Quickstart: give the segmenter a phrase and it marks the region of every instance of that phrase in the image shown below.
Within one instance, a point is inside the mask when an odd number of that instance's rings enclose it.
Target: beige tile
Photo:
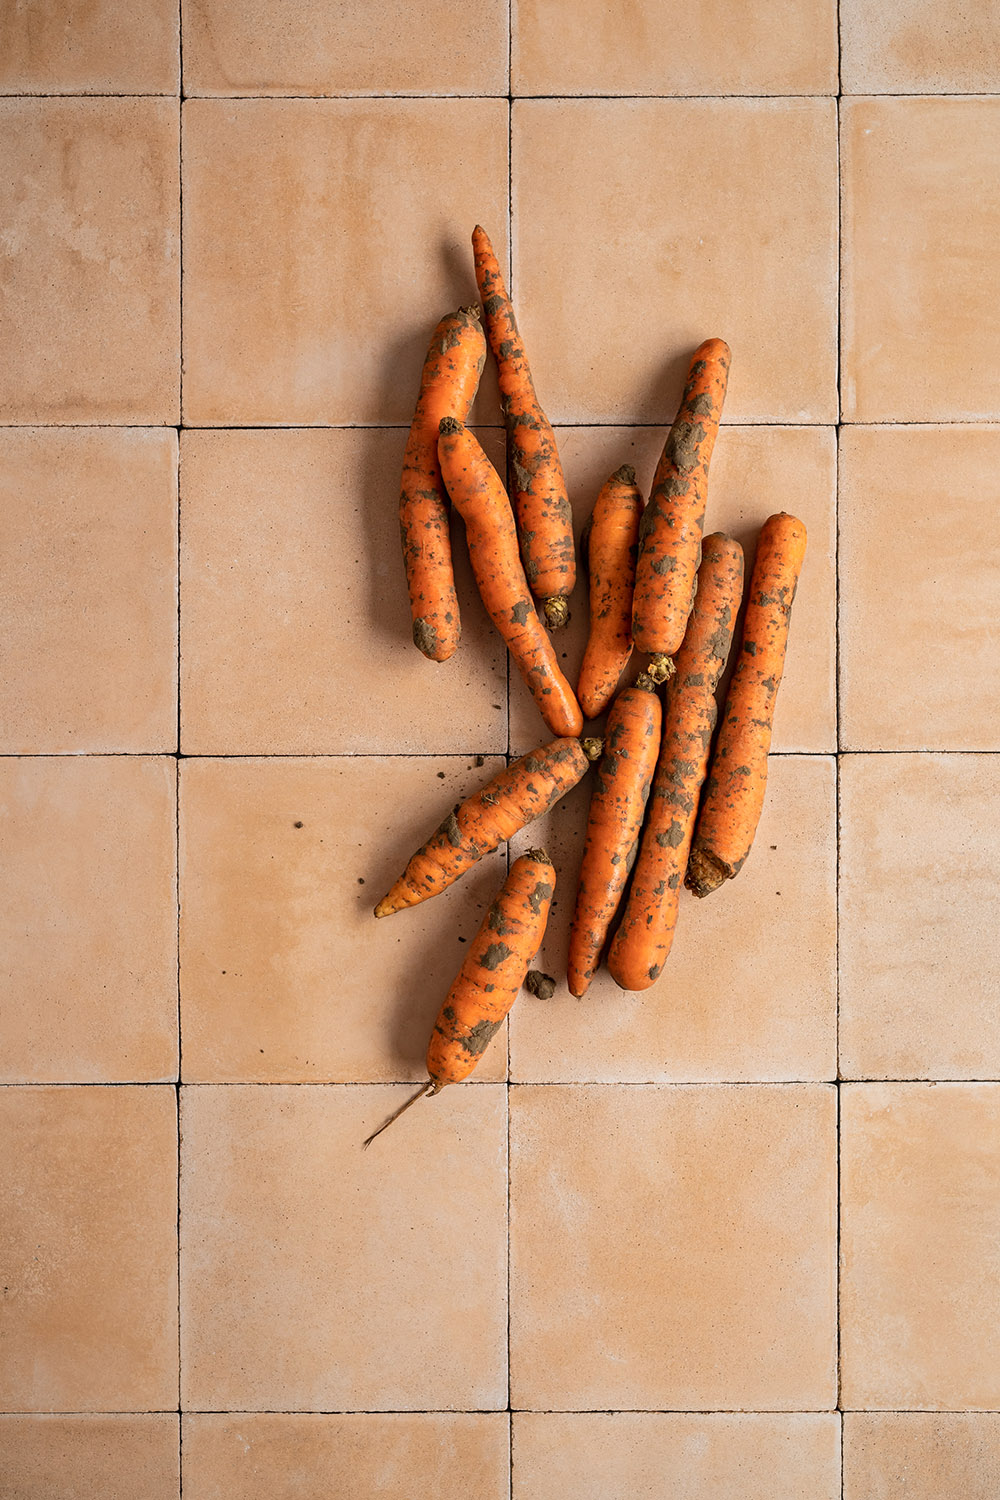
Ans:
[[[6,1500],[109,1500],[112,1496],[125,1500],[177,1500],[179,1493],[179,1433],[176,1413],[134,1415],[0,1416],[0,1492]]]
[[[333,7],[316,0],[183,0],[185,92],[189,95],[252,95],[507,94],[508,12],[504,0],[481,0],[463,8],[450,7],[441,0],[421,0],[415,4],[386,0],[378,6]]]
[[[958,1413],[938,1414],[899,1412],[895,1413],[847,1413],[844,1420],[844,1500],[936,1500],[954,1496],[969,1500],[994,1500],[1000,1489],[1000,1413]]]
[[[434,1100],[423,1100],[365,1153],[360,1143],[407,1095],[406,1087],[275,1087],[189,1087],[182,1091],[182,1395],[185,1408],[216,1410],[482,1410],[506,1408],[506,1110],[503,1086],[455,1086]]]
[[[50,1088],[29,1087],[0,1088],[0,1131],[6,1164],[0,1183],[0,1274],[4,1288],[5,1335],[0,1350],[0,1408],[10,1412],[51,1411],[140,1411],[177,1408],[177,1215],[175,1094],[171,1086]]]
[[[1000,99],[884,98],[845,100],[842,111],[843,244],[842,387],[844,420],[862,422],[991,420],[1000,416],[1000,309],[993,291],[1000,269],[1000,205],[993,190],[1000,143]]]
[[[5,176],[0,188],[0,277],[6,290],[0,315],[0,412],[4,423],[176,423],[178,416],[180,365],[178,118],[177,102],[164,99],[0,99],[0,135],[5,141]]]
[[[476,1413],[402,1413],[337,1415],[191,1415],[184,1418],[184,1500],[331,1500],[331,1496],[407,1500],[417,1495],[432,1495],[437,1500],[509,1500],[509,1432],[506,1412]]]
[[[842,744],[847,749],[983,750],[1000,748],[1000,734],[995,707],[1000,687],[995,635],[1000,599],[1000,580],[991,546],[976,543],[990,533],[1000,499],[1000,427],[951,426],[845,427],[840,436],[840,605]]]
[[[725,416],[731,422],[830,422],[836,420],[837,203],[834,104],[829,100],[518,100],[513,117],[514,295],[540,398],[552,422],[671,423],[691,352],[708,335],[725,337],[734,356]]]
[[[0,429],[0,591],[4,600],[4,640],[0,652],[0,752],[166,751],[176,746],[177,564],[177,443],[174,431],[90,429]]]
[[[183,1075],[187,1082],[364,1082],[426,1079],[425,1057],[433,1022],[507,867],[502,848],[439,897],[376,923],[372,907],[453,804],[491,779],[504,763],[495,757],[476,768],[473,757],[396,759],[366,756],[331,760],[192,760],[181,762],[181,968]],[[477,1078],[502,1079],[506,1065],[504,1035],[498,1035],[477,1070]]]
[[[470,236],[477,220],[491,226],[503,254],[507,219],[508,105],[504,100],[191,100],[184,105],[184,418],[189,425],[410,424],[430,332],[443,312],[476,299]],[[492,370],[484,381],[483,421],[497,420],[496,383]]]
[[[519,1087],[511,1090],[512,1398],[514,1409],[820,1409],[835,1403],[836,1203],[836,1092],[831,1086]]]
[[[405,432],[397,430],[335,431],[186,431],[182,445],[182,746],[186,753],[327,753],[503,751],[507,744],[506,658],[500,638],[481,605],[468,562],[461,521],[456,521],[454,553],[464,633],[458,652],[447,663],[431,664],[412,645],[410,612],[399,542],[397,507]],[[479,431],[495,463],[504,468],[504,433]]]
[[[177,0],[133,0],[125,6],[112,0],[16,0],[0,9],[0,94],[152,94],[175,93],[179,86],[179,29]]]
[[[987,1084],[857,1083],[841,1088],[841,1341],[842,1403],[845,1408],[931,1409],[1000,1407],[1000,1335],[995,1312],[1000,1250],[1000,1086]]]
[[[1000,50],[1000,6],[996,0],[981,0],[974,6],[953,6],[938,0],[908,0],[894,4],[882,4],[877,0],[841,0],[840,9],[843,90],[851,94],[984,94],[996,93]]]

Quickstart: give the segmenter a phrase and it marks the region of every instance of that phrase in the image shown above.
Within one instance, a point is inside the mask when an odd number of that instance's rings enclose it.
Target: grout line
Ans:
[[[465,759],[476,756],[492,759],[516,758],[529,752],[532,746],[509,748],[427,751],[307,751],[237,752],[223,753],[210,751],[186,753],[166,750],[126,751],[0,752],[0,760],[11,760],[109,758],[169,759],[180,761],[267,761],[328,760],[332,761],[429,759],[433,761]],[[1000,749],[952,749],[925,747],[892,750],[868,748],[843,747],[839,750],[832,748],[821,750],[770,750],[769,759],[840,759],[844,757],[897,756],[941,756],[994,757],[1000,754]]]
[[[502,1087],[506,1089],[533,1088],[725,1089],[749,1087],[762,1089],[805,1088],[833,1088],[864,1086],[933,1086],[937,1088],[1000,1087],[1000,1077],[973,1077],[945,1078],[926,1076],[894,1077],[858,1075],[838,1079],[829,1077],[793,1079],[764,1077],[679,1079],[467,1079],[463,1086],[474,1088]],[[145,1080],[0,1080],[0,1091],[8,1089],[141,1088],[183,1090],[206,1088],[403,1088],[412,1088],[425,1079],[415,1076],[405,1079],[291,1079],[283,1078],[228,1080],[181,1079]]]
[[[184,85],[183,0],[178,0],[179,128],[178,137],[179,159],[179,220],[180,230],[179,275],[178,461],[177,480],[177,649],[176,672],[177,694],[176,743],[176,930],[177,952],[177,1037],[178,1075],[176,1093],[177,1125],[177,1387],[178,1409],[178,1498],[183,1500],[184,1472],[182,1395],[181,1208],[181,1089],[182,1067],[181,940],[180,866],[181,862],[180,787],[181,730],[181,641],[182,625],[181,602],[182,533],[181,500],[181,432],[184,414],[184,191],[183,183]]]
[[[512,1272],[511,1217],[512,1188],[511,1161],[511,1031],[509,1024],[506,1030],[507,1061],[505,1091],[506,1155],[506,1206],[505,1229],[507,1322],[506,1327],[508,1483],[508,1498],[513,1494],[512,1335]],[[508,191],[507,214],[508,246],[508,285],[511,301],[515,297],[514,275],[514,226],[513,203],[514,176],[513,159],[513,82],[512,71],[514,0],[507,0],[508,37],[507,75],[508,81],[507,119],[508,147]],[[509,650],[505,654],[506,678],[507,762],[511,760],[511,659]],[[510,466],[510,436],[508,432],[505,438],[507,470]],[[510,841],[506,845],[506,865],[509,873],[511,863]]]
[[[358,432],[379,431],[404,433],[409,430],[404,424],[390,421],[370,422],[313,423],[298,421],[247,422],[239,423],[158,422],[154,420],[110,422],[58,423],[40,421],[6,422],[0,420],[0,434],[9,431],[35,431],[56,432],[82,430],[134,431],[138,429],[171,430],[182,432]],[[721,421],[722,430],[742,429],[828,429],[837,431],[842,427],[873,428],[909,428],[934,429],[945,427],[980,429],[1000,426],[1000,411],[993,414],[952,418],[928,417],[917,419],[885,419],[843,418],[839,421],[820,418],[795,420],[783,417],[747,418]],[[663,421],[640,421],[623,417],[598,420],[577,420],[564,416],[552,422],[554,430],[570,429],[591,430],[639,430],[664,431]],[[472,424],[476,430],[502,431],[501,424],[478,422]]]
[[[838,419],[835,441],[834,502],[834,563],[835,585],[834,639],[835,651],[835,736],[838,752],[835,764],[835,903],[834,910],[835,956],[836,1142],[835,1178],[836,1188],[836,1218],[834,1227],[835,1279],[836,1406],[840,1411],[842,1400],[842,1357],[841,1312],[842,1294],[841,1253],[842,1193],[841,1167],[840,998],[841,785],[840,771],[841,729],[840,615],[841,607],[839,498],[840,494],[840,436],[843,419],[842,305],[843,297],[843,185],[841,111],[843,84],[843,32],[840,0],[836,2],[838,92],[835,109],[837,173],[837,238],[836,251],[837,285],[835,356]],[[841,1409],[839,1455],[841,1500],[844,1500],[843,1414]]]
[[[182,1416],[213,1416],[254,1418],[267,1416],[312,1417],[386,1417],[483,1415],[509,1418],[513,1415],[606,1416],[622,1415],[736,1417],[778,1416],[788,1418],[805,1415],[825,1416],[843,1419],[847,1414],[896,1415],[917,1415],[935,1419],[971,1415],[1000,1415],[1000,1408],[974,1406],[905,1408],[899,1407],[800,1408],[792,1407],[773,1409],[733,1406],[709,1408],[677,1407],[644,1408],[626,1407],[524,1408],[401,1408],[229,1408],[223,1409],[185,1408]],[[110,1417],[131,1418],[148,1415],[178,1418],[176,1408],[154,1408],[123,1411],[99,1410],[38,1410],[0,1411],[0,1420],[13,1419],[25,1421],[41,1418],[76,1417],[99,1419]]]

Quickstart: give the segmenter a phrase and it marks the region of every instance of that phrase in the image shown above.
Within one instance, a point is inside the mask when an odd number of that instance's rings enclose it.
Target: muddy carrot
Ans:
[[[578,683],[577,696],[586,718],[595,718],[606,710],[632,652],[632,608],[639,526],[644,506],[632,465],[622,465],[600,490],[585,536],[589,582],[590,629]]]
[[[806,531],[801,521],[785,512],[770,516],[761,529],[750,581],[740,651],[725,702],[720,727],[692,845],[685,883],[699,896],[705,896],[739,873],[749,852],[763,807],[775,702],[783,671],[791,609],[806,549]]]

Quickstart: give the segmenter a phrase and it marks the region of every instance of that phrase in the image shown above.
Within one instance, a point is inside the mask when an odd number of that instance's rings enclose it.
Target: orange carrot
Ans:
[[[585,536],[589,582],[590,629],[576,692],[585,717],[593,719],[605,711],[632,652],[632,608],[639,526],[643,510],[643,500],[635,482],[635,471],[631,465],[622,465],[601,488]]]
[[[665,444],[641,526],[633,611],[633,635],[636,648],[653,656],[648,671],[658,682],[669,675],[669,660],[680,647],[692,606],[706,504],[708,469],[719,426],[730,364],[730,349],[721,339],[710,339],[701,344],[692,358],[681,405]]]
[[[685,883],[699,896],[705,896],[739,873],[749,852],[763,806],[775,702],[783,670],[791,608],[806,549],[806,529],[800,521],[785,512],[770,516],[761,529],[749,588],[740,653],[728,693],[691,850]]]
[[[562,672],[550,640],[534,609],[519,556],[515,528],[507,496],[499,477],[472,433],[455,419],[446,418],[441,421],[438,449],[443,478],[453,503],[465,521],[470,558],[483,603],[502,636],[550,731],[561,736],[579,736],[584,718],[571,687]]]
[[[460,616],[453,576],[447,499],[436,454],[439,423],[444,415],[467,419],[485,360],[486,348],[477,308],[462,308],[445,316],[434,330],[423,368],[419,395],[404,456],[399,508],[400,534],[411,606],[413,639],[418,648],[431,660],[442,662],[453,654],[460,639]]]
[[[575,585],[576,569],[571,508],[553,431],[539,403],[513,310],[491,242],[482,227],[476,226],[472,236],[476,275],[485,314],[487,335],[498,366],[501,401],[509,442],[509,481],[525,573],[535,598],[542,602],[545,621],[553,629],[568,622],[567,598]]]
[[[715,691],[727,659],[742,595],[743,555],[737,542],[718,533],[705,538],[693,609],[666,693],[663,737],[645,825],[626,908],[609,950],[608,969],[623,990],[644,990],[658,978],[672,944],[677,919],[679,893],[688,858],[700,790],[705,777],[716,716]]]

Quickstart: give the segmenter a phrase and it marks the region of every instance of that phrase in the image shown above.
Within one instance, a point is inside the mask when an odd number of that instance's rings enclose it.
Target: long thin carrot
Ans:
[[[586,718],[595,718],[606,710],[632,652],[632,607],[639,528],[644,502],[635,481],[634,467],[626,464],[619,468],[601,488],[585,535],[589,581],[590,628],[577,688],[578,699]]]
[[[520,560],[513,517],[502,482],[473,434],[454,418],[442,419],[438,447],[443,478],[453,503],[465,522],[470,558],[483,603],[502,636],[549,729],[559,736],[579,736],[584,718],[572,689],[562,672],[553,646],[535,611]]]
[[[482,227],[476,226],[472,236],[476,276],[483,304],[488,339],[498,365],[501,402],[510,447],[509,478],[525,573],[534,596],[542,603],[545,620],[551,629],[565,624],[569,618],[566,600],[575,585],[576,567],[571,508],[553,431],[540,406],[512,307],[491,242]]]
[[[774,709],[784,665],[790,614],[806,549],[806,531],[802,522],[785,512],[770,516],[761,529],[750,582],[740,651],[729,689],[692,845],[685,883],[699,896],[705,896],[739,873],[749,852],[763,807]]]
[[[456,807],[410,859],[403,873],[375,909],[375,917],[384,917],[427,900],[453,884],[478,861],[554,805],[583,777],[590,763],[578,740],[562,738],[535,750],[504,769],[485,786]]]
[[[636,648],[653,656],[649,670],[655,681],[670,675],[668,661],[680,647],[692,606],[706,504],[708,470],[723,407],[731,355],[728,346],[720,339],[708,339],[695,351],[688,373],[681,405],[665,444],[641,526],[633,611],[633,634]]]
[[[601,951],[634,860],[660,741],[661,705],[652,680],[643,674],[634,687],[625,688],[612,705],[606,726],[603,757],[596,771],[569,945],[568,986],[573,996],[584,996],[600,961]]]
[[[739,544],[719,533],[705,537],[694,604],[684,640],[675,660],[676,671],[666,687],[663,737],[639,852],[625,911],[609,950],[608,968],[618,985],[627,990],[644,990],[658,978],[672,945],[677,918],[680,886],[686,869],[700,790],[706,773],[717,710],[715,691],[727,659],[742,595],[743,555]]]
[[[471,306],[446,315],[435,328],[422,371],[419,395],[404,456],[399,507],[400,533],[411,607],[414,644],[431,660],[442,662],[453,654],[460,639],[460,616],[452,569],[448,505],[437,456],[437,439],[440,419],[447,415],[467,419],[485,361],[486,345],[477,308]]]

